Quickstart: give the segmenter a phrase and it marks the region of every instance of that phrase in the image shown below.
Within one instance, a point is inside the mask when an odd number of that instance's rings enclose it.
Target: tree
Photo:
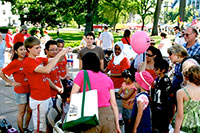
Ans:
[[[142,21],[142,29],[141,30],[145,29],[144,28],[145,23],[145,19],[148,15],[149,16],[153,14],[152,9],[155,5],[155,0],[135,0],[137,9],[137,15],[138,13],[141,17]]]
[[[179,14],[181,19],[184,20],[185,16],[185,12],[186,0],[181,0],[179,7]],[[183,27],[183,26],[182,25],[182,27]]]
[[[152,32],[152,36],[157,35],[158,35],[158,23],[161,9],[161,7],[163,0],[157,0],[156,9],[155,8],[154,19]]]
[[[125,17],[125,19],[127,15],[128,17],[128,14],[131,10],[134,14],[135,12],[135,5],[134,7],[131,0],[102,0],[100,3],[101,10],[99,14],[103,15],[108,20],[111,25],[113,25],[113,30],[115,31],[116,24],[119,22],[121,16]]]

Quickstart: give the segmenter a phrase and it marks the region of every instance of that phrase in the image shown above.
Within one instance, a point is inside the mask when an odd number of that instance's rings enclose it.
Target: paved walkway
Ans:
[[[14,128],[18,129],[17,126],[17,113],[18,111],[17,106],[15,102],[14,92],[13,94],[14,87],[5,87],[5,83],[0,77],[0,119],[4,119],[3,118],[7,119]],[[69,68],[70,76],[71,74],[74,79],[78,72],[78,63],[77,56],[76,54],[72,54],[75,56],[73,56],[74,62],[74,66],[73,68]],[[32,129],[33,129],[33,126],[32,119],[29,125],[29,128]]]

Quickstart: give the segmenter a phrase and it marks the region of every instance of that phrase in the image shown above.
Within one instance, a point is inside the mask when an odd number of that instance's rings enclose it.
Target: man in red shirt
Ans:
[[[8,53],[8,60],[10,60],[11,56],[11,52],[13,44],[13,40],[12,33],[13,33],[12,29],[8,29],[8,31],[5,37],[7,49],[6,50]],[[6,81],[6,85],[9,86],[9,85]]]
[[[24,43],[26,50],[27,48],[28,53],[28,57],[25,58],[23,65],[24,73],[27,78],[31,88],[30,95],[31,93],[29,103],[30,103],[30,107],[32,110],[33,121],[34,127],[34,132],[47,132],[46,119],[47,112],[49,108],[51,105],[51,95],[49,78],[49,74],[53,68],[61,58],[63,58],[67,52],[68,54],[68,49],[65,49],[58,53],[54,58],[50,59],[41,57],[37,58],[36,57],[40,55],[41,48],[40,44],[40,40],[35,37],[31,36],[26,39]]]
[[[53,107],[54,105],[55,107],[57,96],[58,91],[60,93],[64,92],[63,91],[63,89],[60,78],[59,73],[58,74],[59,69],[58,62],[53,68],[49,74],[50,76],[50,81],[48,82],[52,82],[52,84],[56,85],[52,87],[50,87],[51,89],[51,95],[53,103]],[[57,42],[53,40],[49,40],[45,45],[45,53],[47,56],[47,58],[53,58],[57,55],[58,51]]]
[[[8,29],[8,31],[5,37],[7,48],[11,48],[13,46],[13,42],[12,31],[13,33],[12,29]]]
[[[31,35],[27,33],[28,29],[24,24],[22,27],[21,25],[21,29],[20,32],[15,35],[13,40],[13,44],[15,44],[17,42],[23,42],[24,44],[24,40],[30,36],[31,36]]]

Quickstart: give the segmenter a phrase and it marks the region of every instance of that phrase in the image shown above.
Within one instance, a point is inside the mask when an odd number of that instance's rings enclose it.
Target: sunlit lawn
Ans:
[[[59,36],[58,38],[56,31],[53,31],[48,34],[54,39],[61,38],[66,42],[64,43],[72,43],[72,42],[74,43],[78,41],[81,41],[84,34],[84,32],[82,31],[60,31]],[[120,41],[123,36],[123,34],[121,33],[115,33],[113,34],[114,38],[114,42]],[[156,46],[160,43],[161,37],[159,36],[154,36],[150,38],[153,38],[155,40],[156,44],[155,46]],[[95,34],[96,38],[98,35],[97,31]]]

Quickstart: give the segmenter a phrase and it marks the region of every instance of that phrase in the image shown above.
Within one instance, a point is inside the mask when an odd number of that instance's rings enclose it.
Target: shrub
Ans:
[[[33,27],[29,29],[28,32],[30,34],[32,35],[30,36],[34,36],[36,32],[37,29],[41,30],[40,31],[41,36],[43,36],[43,32],[42,28]]]
[[[65,43],[65,47],[70,47],[74,48],[79,46],[81,42],[81,39],[80,41],[72,42]]]
[[[0,27],[0,32],[3,33],[7,33],[8,31],[8,29],[10,29],[14,30],[15,28],[16,27],[12,27],[2,26],[4,27]]]

